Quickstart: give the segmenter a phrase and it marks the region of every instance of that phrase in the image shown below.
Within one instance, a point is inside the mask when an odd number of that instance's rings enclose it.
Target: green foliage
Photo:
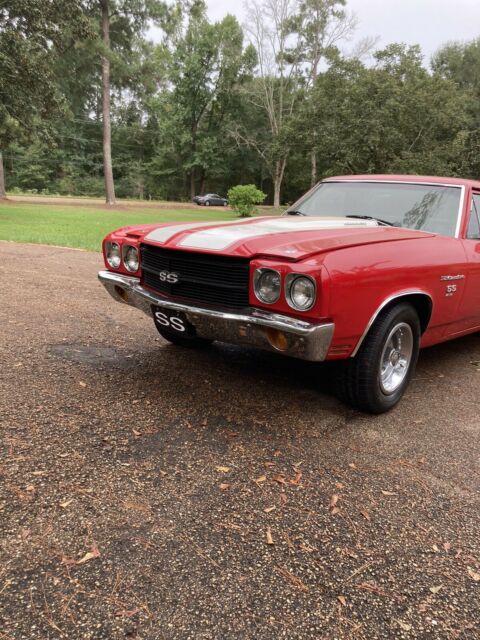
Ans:
[[[193,193],[213,191],[225,194],[231,186],[255,184],[269,198],[292,202],[309,187],[313,177],[348,173],[397,172],[480,177],[480,41],[447,44],[434,55],[430,69],[423,64],[420,48],[394,44],[372,54],[370,63],[341,57],[338,38],[353,31],[345,0],[302,0],[288,5],[277,21],[268,19],[279,3],[250,0],[249,18],[267,27],[256,41],[252,24],[245,32],[231,15],[215,23],[209,20],[203,0],[110,0],[111,50],[105,52],[99,33],[100,0],[11,0],[0,5],[0,150],[3,154],[7,188],[49,193],[98,196],[103,192],[103,174],[100,57],[107,54],[111,62],[112,108],[112,151],[115,183],[119,197],[189,201]],[[147,29],[153,20],[158,27],[155,45],[147,39]]]
[[[258,189],[252,183],[247,185],[238,185],[229,189],[228,194],[229,205],[242,217],[250,217],[256,212],[255,205],[263,203],[266,197],[265,193]]]

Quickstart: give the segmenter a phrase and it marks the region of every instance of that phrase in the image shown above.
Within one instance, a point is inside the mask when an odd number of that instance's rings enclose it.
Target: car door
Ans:
[[[474,191],[472,197],[466,236],[462,241],[465,249],[467,261],[466,269],[466,273],[458,275],[464,275],[466,280],[465,287],[459,310],[459,317],[464,331],[469,330],[476,327],[480,327],[480,192]],[[451,286],[455,286],[455,281],[451,280]]]

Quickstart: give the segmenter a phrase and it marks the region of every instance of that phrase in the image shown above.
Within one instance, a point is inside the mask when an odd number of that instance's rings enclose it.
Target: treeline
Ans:
[[[7,189],[77,195],[102,195],[107,188],[107,201],[114,202],[115,196],[185,200],[202,191],[225,192],[234,184],[253,183],[267,193],[274,204],[291,201],[323,176],[348,173],[417,173],[480,178],[480,41],[441,46],[426,68],[419,47],[394,44],[375,52],[370,41],[353,46],[356,23],[343,0],[251,0],[247,5],[247,24],[243,29],[232,15],[216,23],[209,22],[203,0],[180,0],[174,4],[149,0],[13,0],[0,10],[0,197],[2,192],[2,165]],[[156,42],[151,41],[152,24],[156,30]]]

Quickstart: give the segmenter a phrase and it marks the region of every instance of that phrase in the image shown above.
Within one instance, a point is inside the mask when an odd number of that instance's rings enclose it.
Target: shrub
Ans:
[[[266,197],[265,193],[258,189],[252,184],[247,185],[238,185],[229,189],[227,196],[230,206],[242,217],[250,217],[256,210],[255,205],[263,202]]]

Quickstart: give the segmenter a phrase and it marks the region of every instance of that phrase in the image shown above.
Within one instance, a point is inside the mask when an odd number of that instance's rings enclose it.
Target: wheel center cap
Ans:
[[[398,351],[393,351],[390,358],[390,361],[393,366],[397,365],[400,358],[400,355]]]

